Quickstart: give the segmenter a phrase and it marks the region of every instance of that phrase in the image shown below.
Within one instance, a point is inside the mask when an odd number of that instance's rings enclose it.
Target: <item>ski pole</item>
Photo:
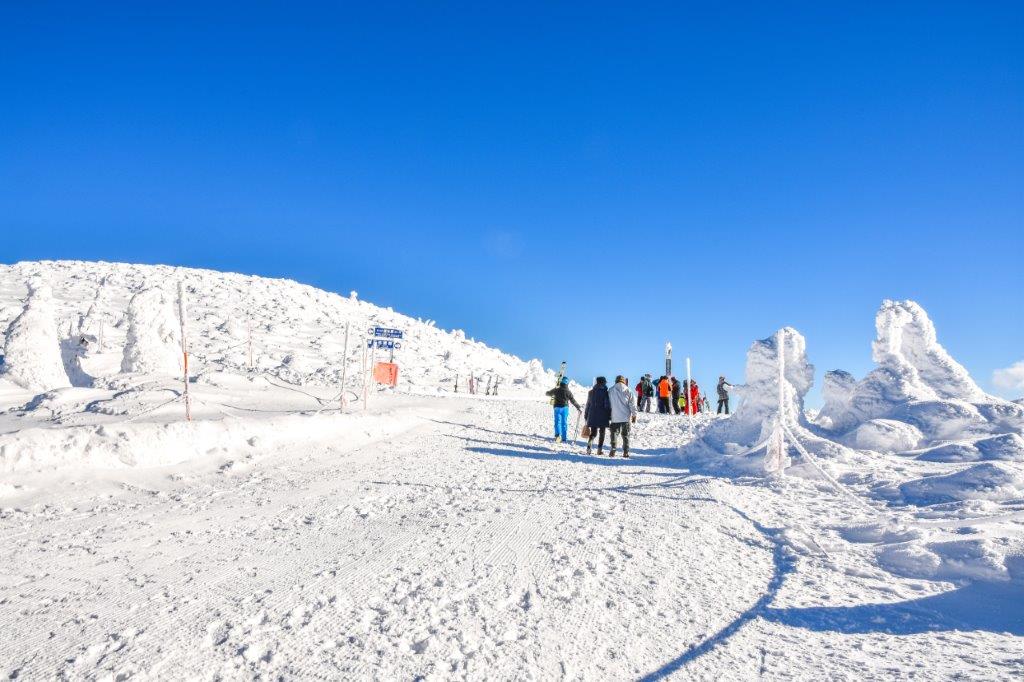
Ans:
[[[579,432],[580,424],[581,411],[577,409],[577,416],[574,435],[573,441],[573,445],[575,445],[577,441]]]

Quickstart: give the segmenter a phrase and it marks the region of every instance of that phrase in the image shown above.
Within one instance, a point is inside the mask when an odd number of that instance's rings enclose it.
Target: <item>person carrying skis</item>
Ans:
[[[592,444],[596,434],[598,437],[597,455],[602,456],[606,430],[610,423],[611,415],[611,407],[606,377],[597,377],[593,388],[589,391],[583,414],[590,431],[587,444],[587,455],[592,455]]]
[[[679,402],[681,391],[681,387],[680,383],[676,377],[671,377],[671,406],[673,414],[679,414],[681,410]]]
[[[610,417],[611,440],[609,457],[615,457],[618,435],[622,435],[623,458],[629,458],[630,440],[630,426],[636,422],[637,408],[633,398],[633,393],[628,387],[627,379],[621,375],[616,377],[614,386],[607,391],[611,408]]]
[[[719,381],[717,385],[718,402],[717,407],[717,413],[721,414],[724,406],[724,413],[729,416],[729,396],[728,389],[732,389],[732,385],[728,383],[723,375],[719,377]]]
[[[579,412],[581,408],[568,387],[569,381],[568,377],[562,377],[558,386],[545,394],[553,399],[554,417],[555,442],[567,442],[568,419],[569,413],[568,405],[571,403]]]

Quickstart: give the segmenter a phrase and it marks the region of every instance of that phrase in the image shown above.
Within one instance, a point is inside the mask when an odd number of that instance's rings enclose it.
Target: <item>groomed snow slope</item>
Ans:
[[[1023,626],[1013,581],[954,583],[893,575],[878,567],[869,528],[852,538],[831,526],[853,527],[859,515],[827,491],[796,479],[785,487],[710,477],[682,468],[669,454],[686,435],[685,419],[644,414],[636,428],[632,461],[589,458],[550,447],[550,408],[542,401],[444,399],[386,396],[369,415],[331,416],[339,428],[363,438],[250,446],[170,469],[128,470],[94,480],[46,478],[47,487],[9,497],[0,517],[0,628],[11,636],[0,638],[0,675],[22,679],[158,678],[163,679],[713,679],[726,681],[812,679],[1013,679],[1021,671]],[[887,544],[907,564],[916,555]]]

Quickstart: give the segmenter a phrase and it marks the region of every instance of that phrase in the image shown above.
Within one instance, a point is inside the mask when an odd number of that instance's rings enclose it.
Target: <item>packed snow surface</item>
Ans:
[[[0,648],[0,674],[10,679],[757,679],[1019,679],[1024,672],[1024,444],[1021,406],[984,395],[938,343],[934,327],[917,304],[885,302],[878,316],[877,369],[860,381],[843,371],[826,375],[826,409],[810,420],[802,406],[814,376],[806,341],[795,329],[783,328],[786,366],[779,414],[778,334],[752,344],[734,416],[697,415],[692,433],[683,416],[642,414],[633,429],[632,459],[586,456],[582,443],[552,444],[550,408],[543,395],[555,376],[542,367],[372,304],[284,281],[175,268],[86,263],[27,263],[0,267],[0,323],[48,350],[22,367],[62,368],[64,382],[26,385],[0,377]],[[362,389],[362,335],[371,325],[404,328],[398,389]],[[186,290],[193,422],[185,422],[182,384],[168,349],[180,348],[173,285],[179,279]],[[782,476],[766,477],[762,463],[779,424],[785,424],[790,465]],[[52,303],[36,306],[41,285],[53,288]],[[359,341],[342,354],[346,322]],[[478,395],[466,395],[470,373],[480,382]]]

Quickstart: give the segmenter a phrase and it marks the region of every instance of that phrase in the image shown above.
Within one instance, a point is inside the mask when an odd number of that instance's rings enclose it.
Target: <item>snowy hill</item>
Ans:
[[[398,386],[385,392],[407,395],[454,395],[457,379],[459,393],[464,396],[474,375],[480,399],[489,387],[503,397],[539,398],[556,380],[537,360],[524,361],[467,337],[461,330],[449,331],[385,308],[290,281],[195,269],[93,262],[28,262],[0,266],[0,330],[5,330],[0,369],[0,471],[75,466],[116,467],[175,462],[201,457],[215,447],[227,450],[251,438],[266,437],[285,428],[316,432],[319,426],[293,419],[302,414],[337,411],[344,377],[349,408],[361,409],[364,396],[370,399],[382,390],[366,379],[373,356],[364,346],[368,328],[378,326],[401,329],[405,335],[393,358],[399,366]],[[177,288],[185,291],[191,415],[205,425],[196,429],[184,429],[181,335]],[[348,357],[343,359],[346,323],[352,329]],[[388,360],[387,350],[379,350],[375,359]],[[236,418],[215,426],[204,422]],[[323,424],[328,432],[338,424]]]
[[[334,386],[340,385],[345,324],[351,322],[350,373],[361,359],[361,340],[369,326],[400,328],[407,333],[395,360],[400,364],[400,387],[410,391],[452,390],[458,374],[462,391],[469,375],[501,382],[501,388],[534,390],[552,385],[554,375],[544,370],[539,361],[526,362],[467,337],[460,329],[448,332],[436,328],[432,322],[413,318],[351,297],[344,297],[291,281],[195,269],[160,266],[58,261],[0,265],[0,330],[21,313],[32,280],[51,288],[56,327],[63,339],[87,333],[101,346],[81,362],[87,373],[103,386],[124,370],[147,369],[130,364],[122,369],[122,353],[129,330],[129,303],[134,295],[151,290],[168,299],[162,303],[175,316],[175,284],[182,281],[187,293],[188,332],[194,373],[200,376],[213,372],[248,372],[248,329],[252,329],[254,369],[296,384]],[[178,344],[176,316],[168,326],[168,347]],[[142,312],[159,316],[152,301],[139,302]],[[141,321],[146,326],[168,321],[152,318]]]

